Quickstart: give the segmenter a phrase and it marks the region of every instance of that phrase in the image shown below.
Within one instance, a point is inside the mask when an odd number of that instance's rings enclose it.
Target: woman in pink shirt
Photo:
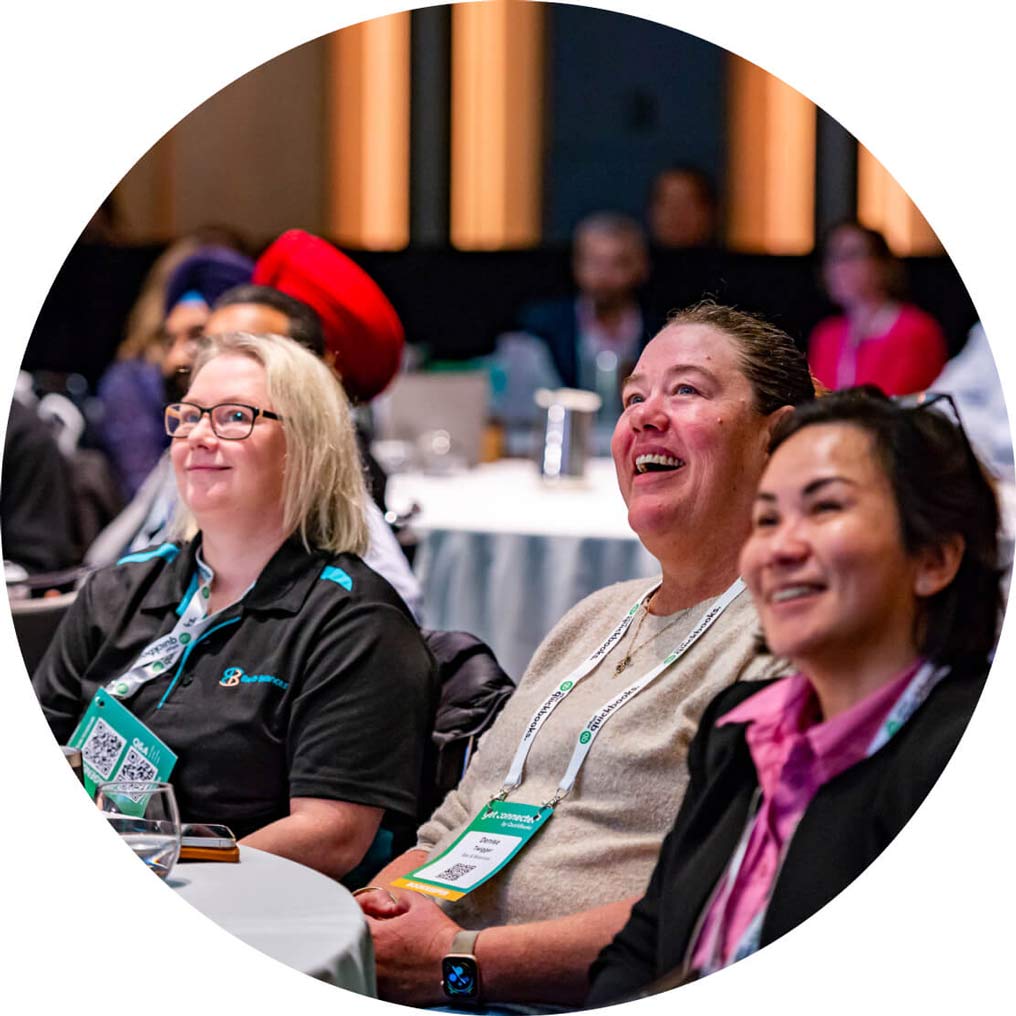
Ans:
[[[903,302],[901,269],[882,234],[850,220],[832,228],[823,245],[823,281],[830,297],[844,312],[819,322],[808,341],[808,359],[813,373],[829,390],[874,383],[890,395],[911,393],[924,389],[934,381],[947,361],[947,347],[941,328],[932,317],[914,305]]]
[[[930,396],[910,406],[890,400],[874,387],[836,393],[792,412],[776,433],[756,500],[752,532],[741,554],[741,572],[755,600],[769,650],[792,661],[797,673],[773,682],[738,683],[722,692],[707,709],[689,753],[690,787],[648,888],[627,924],[594,964],[588,1005],[601,1005],[671,987],[727,966],[795,927],[840,892],[878,856],[922,803],[957,745],[981,692],[1001,613],[997,501],[962,429],[941,410],[955,411],[948,396]]]

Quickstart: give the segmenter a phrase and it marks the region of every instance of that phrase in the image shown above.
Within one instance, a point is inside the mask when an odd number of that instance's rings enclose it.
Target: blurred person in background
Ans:
[[[979,322],[972,327],[962,350],[947,363],[943,371],[931,386],[933,390],[950,393],[957,405],[972,443],[980,456],[1000,478],[1012,483],[1016,475],[1008,413],[996,364],[983,325]]]
[[[98,423],[98,438],[109,458],[124,497],[132,498],[167,446],[162,420],[164,397],[161,368],[167,337],[167,327],[176,328],[179,322],[168,323],[167,319],[182,292],[173,299],[167,299],[167,287],[178,266],[200,248],[210,246],[240,250],[243,241],[224,228],[206,227],[175,241],[158,257],[149,270],[127,320],[126,336],[116,351],[114,363],[107,368],[98,382],[97,393],[104,412]]]
[[[714,183],[704,171],[689,164],[678,163],[667,167],[657,174],[652,183],[647,211],[650,241],[654,248],[666,250],[710,247],[716,244],[718,205]]]
[[[79,562],[71,467],[59,448],[49,426],[39,417],[34,408],[15,398],[11,405],[5,438],[2,475],[0,482],[0,534],[5,562],[12,562],[30,574],[54,572],[71,567]]]
[[[599,212],[583,218],[574,229],[572,247],[572,269],[576,290],[575,297],[527,305],[519,313],[519,329],[538,337],[546,344],[562,384],[568,387],[597,391],[597,357],[606,352],[617,363],[632,365],[649,339],[637,293],[648,274],[648,259],[644,234],[637,221],[619,213]],[[615,400],[613,418],[616,419],[619,402]]]
[[[755,501],[751,534],[741,553],[740,569],[755,601],[768,650],[791,661],[796,673],[763,686],[740,684],[721,692],[706,710],[689,754],[691,784],[643,899],[636,904],[627,925],[593,965],[587,1006],[597,1007],[684,983],[726,967],[787,933],[830,901],[874,862],[921,805],[955,750],[982,692],[1000,620],[999,509],[991,486],[945,396],[900,406],[873,388],[829,394],[781,420]]]
[[[649,264],[644,232],[637,221],[621,213],[602,211],[583,218],[574,229],[572,244],[572,269],[576,296],[527,304],[519,312],[515,330],[500,337],[491,360],[495,372],[506,379],[495,399],[495,413],[509,426],[528,432],[535,416],[533,396],[537,388],[569,387],[597,392],[601,400],[595,445],[597,454],[608,454],[610,434],[621,408],[620,385],[650,338],[649,326],[638,292],[648,276]]]
[[[842,314],[822,320],[812,332],[808,342],[808,355],[813,373],[829,390],[873,383],[890,395],[910,393],[929,388],[946,363],[947,352],[946,340],[938,323],[927,313],[903,299],[902,267],[893,255],[882,233],[848,220],[831,228],[822,245],[822,274],[828,297],[842,309]]]

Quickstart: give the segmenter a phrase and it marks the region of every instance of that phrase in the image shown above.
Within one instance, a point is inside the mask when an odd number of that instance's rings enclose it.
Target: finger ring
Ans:
[[[379,891],[386,892],[393,903],[398,905],[399,899],[388,889],[384,887],[370,885],[354,890],[351,894],[354,898],[366,893],[374,891]]]

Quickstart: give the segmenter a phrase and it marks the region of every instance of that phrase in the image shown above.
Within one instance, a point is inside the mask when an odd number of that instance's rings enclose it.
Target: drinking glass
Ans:
[[[181,842],[181,827],[178,809],[172,786],[166,782],[114,781],[101,784],[97,788],[95,802],[121,837],[146,864],[163,880],[169,875],[179,855]]]

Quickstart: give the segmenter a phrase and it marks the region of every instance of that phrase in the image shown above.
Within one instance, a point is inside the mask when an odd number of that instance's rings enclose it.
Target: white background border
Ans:
[[[358,0],[356,4],[182,2],[168,4],[126,2],[18,4],[4,12],[2,63],[5,138],[2,187],[5,324],[0,403],[10,400],[15,372],[43,298],[72,242],[106,193],[156,139],[208,95],[262,61],[343,24],[399,9],[400,5]],[[1014,364],[1008,300],[1014,234],[1012,101],[1014,90],[1012,39],[1003,4],[975,0],[961,5],[862,0],[838,4],[789,0],[649,3],[596,4],[666,22],[750,58],[808,95],[861,139],[909,191],[941,238],[971,292],[998,357],[1007,395],[1012,393]],[[378,1004],[321,985],[260,956],[206,921],[135,863],[77,791],[36,707],[5,611],[0,618],[6,700],[0,756],[4,792],[2,854],[4,944],[0,1001],[87,1014],[131,1008],[150,1016],[181,1011],[267,1013],[381,1012]],[[925,1013],[1011,1011],[1011,925],[1016,905],[1009,717],[1016,716],[1010,624],[1006,626],[996,668],[966,740],[926,805],[879,862],[840,898],[800,929],[736,968],[636,1008],[661,1013],[676,1003],[692,1015],[750,1005],[761,1014],[884,1012],[901,1005]]]

